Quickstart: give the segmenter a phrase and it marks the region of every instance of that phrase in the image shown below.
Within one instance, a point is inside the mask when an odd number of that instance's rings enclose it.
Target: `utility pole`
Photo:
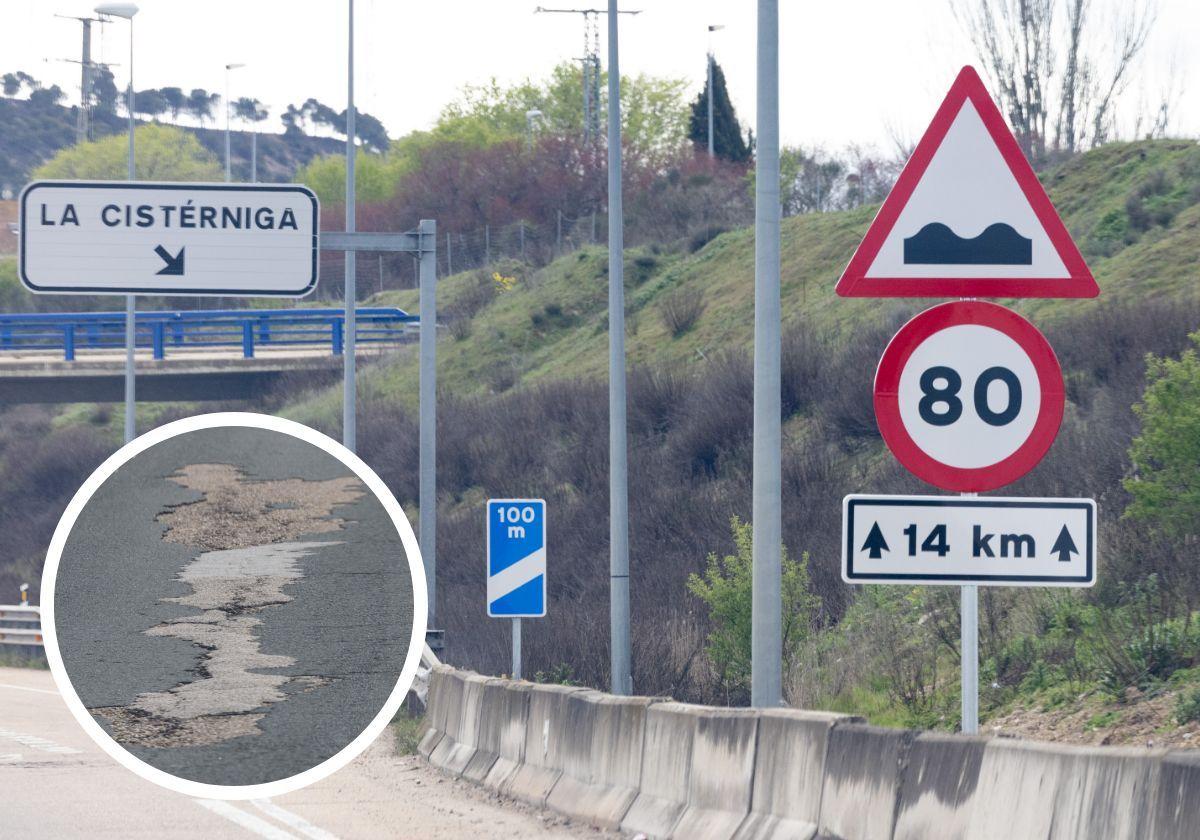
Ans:
[[[611,692],[616,695],[632,694],[630,627],[630,608],[626,386],[624,331],[622,163],[618,45],[618,22],[617,0],[609,0],[608,35],[608,196],[609,218],[609,354],[610,536],[610,580]]]
[[[639,15],[641,10],[619,10],[611,2],[608,9],[574,9],[537,7],[534,14],[581,14],[584,19],[584,55],[578,59],[582,62],[583,109],[583,137],[585,144],[591,144],[599,139],[600,81],[601,67],[599,52],[599,15],[605,14],[616,15]],[[610,23],[610,34],[613,29]]]
[[[79,21],[82,25],[82,43],[81,58],[78,63],[81,67],[80,104],[76,124],[76,137],[77,143],[82,143],[91,139],[90,113],[91,108],[92,69],[95,65],[91,61],[91,23],[103,21],[99,18],[82,17],[56,14],[55,17]],[[72,60],[65,60],[71,63],[76,63]]]
[[[778,0],[757,0],[757,147],[756,170],[754,371],[752,525],[752,706],[771,707],[782,704],[781,498],[780,249],[779,143],[778,118]]]

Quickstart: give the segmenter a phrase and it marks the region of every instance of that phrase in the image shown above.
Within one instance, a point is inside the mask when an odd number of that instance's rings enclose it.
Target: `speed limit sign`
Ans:
[[[935,306],[916,316],[899,330],[884,352],[875,379],[874,404],[881,435],[898,460],[916,476],[939,487],[956,491],[984,491],[1013,482],[1034,467],[1050,448],[1060,426],[1064,404],[1063,378],[1057,358],[1044,336],[1028,321],[1005,307],[981,301],[956,301]]]

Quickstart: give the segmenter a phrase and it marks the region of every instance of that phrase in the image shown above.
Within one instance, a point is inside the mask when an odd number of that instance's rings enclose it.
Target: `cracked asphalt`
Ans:
[[[55,592],[56,630],[66,670],[81,700],[104,729],[133,754],[162,770],[188,780],[224,785],[255,784],[289,777],[321,763],[357,737],[382,707],[399,677],[411,636],[413,589],[402,544],[385,510],[364,485],[336,459],[305,442],[283,434],[249,427],[193,431],[160,443],[127,462],[100,487],[77,520],[60,560]]]

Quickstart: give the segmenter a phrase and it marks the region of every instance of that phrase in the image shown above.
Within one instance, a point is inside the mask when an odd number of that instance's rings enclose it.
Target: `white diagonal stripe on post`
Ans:
[[[539,575],[545,573],[546,567],[546,548],[542,547],[494,575],[489,576],[487,582],[487,599],[489,604],[534,579]]]

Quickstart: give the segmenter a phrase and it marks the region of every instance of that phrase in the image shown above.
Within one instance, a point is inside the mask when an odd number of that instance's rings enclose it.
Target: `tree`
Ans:
[[[220,98],[217,93],[209,93],[203,89],[193,89],[187,97],[187,109],[203,126],[207,120],[213,118],[213,110]]]
[[[1132,474],[1123,484],[1133,498],[1125,513],[1131,518],[1147,521],[1176,541],[1194,540],[1200,532],[1200,359],[1195,348],[1189,348],[1177,359],[1147,357],[1147,386],[1141,401],[1134,408],[1143,428],[1131,445]],[[1199,330],[1190,338],[1200,348]]]
[[[704,575],[690,574],[687,585],[688,590],[706,604],[713,627],[707,638],[706,652],[728,693],[744,696],[748,692],[751,669],[752,591],[752,527],[735,516],[730,521],[737,553],[720,558],[714,553],[709,553]],[[803,642],[809,637],[815,615],[820,605],[820,598],[810,591],[808,571],[808,555],[804,554],[799,562],[789,557],[785,546],[782,550],[783,650],[785,673],[797,662]]]
[[[171,113],[173,121],[177,122],[180,114],[186,109],[187,105],[188,99],[180,87],[163,87],[159,91]]]
[[[390,142],[385,128],[380,120],[365,112],[356,112],[355,132],[358,138],[366,146],[376,151],[385,151],[389,148]],[[339,115],[339,119],[343,127],[342,133],[346,124],[347,111],[343,110]]]
[[[192,133],[178,127],[163,125],[140,125],[135,130],[135,175],[142,180],[189,181],[215,181],[221,179],[223,171],[215,156],[203,147]],[[119,134],[65,148],[32,173],[35,179],[123,180],[126,176],[128,145],[127,136]]]
[[[752,151],[748,138],[743,138],[742,129],[728,94],[723,70],[714,58],[712,71],[713,85],[713,143],[716,156],[732,162],[749,162]],[[707,148],[708,140],[708,99],[710,92],[707,81],[705,87],[691,106],[687,138],[697,145]]]
[[[92,96],[95,109],[103,113],[114,114],[119,96],[111,70],[106,66],[101,65],[94,72],[91,80]]]
[[[65,97],[63,90],[56,84],[46,88],[38,88],[31,90],[29,97],[29,101],[31,105],[38,109],[47,109],[58,105]]]
[[[15,97],[19,94],[21,87],[21,83],[17,76],[13,73],[5,73],[0,79],[0,85],[2,83],[3,95],[10,98]]]
[[[997,99],[1027,157],[1036,166],[1047,162],[1049,153],[1072,154],[1105,143],[1116,134],[1116,107],[1144,47],[1155,18],[1155,0],[1138,0],[1113,5],[1118,9],[1108,32],[1098,32],[1091,0],[950,0],[952,9],[967,30]]]
[[[269,112],[262,102],[256,99],[242,96],[232,103],[233,115],[241,120],[256,124],[265,120],[269,117]]]
[[[561,136],[581,137],[583,133],[582,90],[582,69],[571,62],[555,66],[548,79],[539,83],[528,79],[510,86],[502,86],[494,79],[485,84],[464,86],[456,100],[445,107],[433,129],[404,137],[398,142],[416,148],[431,142],[448,140],[480,146],[502,141],[526,139],[529,129],[527,113],[532,110],[541,111],[536,128],[539,133]],[[686,104],[683,98],[686,84],[683,80],[640,75],[621,79],[623,141],[631,154],[645,158],[654,158],[673,154],[684,141],[687,128]],[[602,73],[601,88],[606,91],[607,77]]]
[[[134,104],[135,112],[154,119],[170,110],[170,104],[163,92],[157,89],[149,89],[135,92]]]

